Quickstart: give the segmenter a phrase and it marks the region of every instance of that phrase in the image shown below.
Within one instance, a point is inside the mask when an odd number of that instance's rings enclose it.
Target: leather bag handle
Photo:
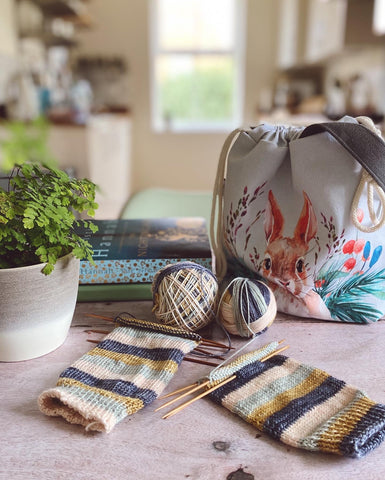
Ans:
[[[361,179],[354,196],[351,208],[351,218],[353,223],[360,231],[368,233],[376,231],[380,228],[385,225],[385,143],[376,129],[373,124],[368,125],[368,119],[364,117],[359,117],[363,124],[359,124],[344,122],[330,122],[315,124],[306,127],[300,136],[302,138],[324,132],[328,132],[360,163],[364,170],[362,174]],[[364,192],[365,188],[368,209],[371,221],[371,225],[362,225],[358,214],[360,199]],[[374,206],[374,192],[376,192],[382,206],[379,218]]]
[[[325,122],[327,123],[312,124],[304,129],[300,136],[302,138],[324,132],[328,132],[353,156],[372,177],[385,192],[385,141],[380,137],[363,125],[359,124],[343,122]]]

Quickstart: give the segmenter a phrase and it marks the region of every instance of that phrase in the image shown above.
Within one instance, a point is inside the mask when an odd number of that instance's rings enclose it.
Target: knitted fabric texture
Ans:
[[[185,355],[194,349],[200,342],[200,335],[183,331],[179,329],[141,320],[134,319],[122,314],[116,319],[119,325],[94,348],[84,355],[61,374],[56,386],[43,392],[38,399],[39,408],[44,413],[51,416],[61,416],[71,423],[83,425],[88,430],[110,432],[117,423],[127,416],[136,412],[153,401],[164,389],[173,377]]]
[[[292,446],[314,451],[326,452],[351,457],[362,457],[376,447],[383,441],[385,433],[385,405],[376,403],[355,387],[351,386],[319,369],[306,365],[282,355],[278,355],[264,362],[252,359],[248,364],[244,364],[235,372],[236,378],[210,394],[210,398],[228,409],[270,436]]]
[[[251,364],[252,362],[257,361],[262,359],[268,355],[273,353],[279,346],[279,342],[273,341],[257,350],[237,356],[234,360],[222,366],[214,368],[206,379],[209,378],[211,387],[219,383],[240,371],[244,367]],[[230,360],[231,358],[227,359]]]

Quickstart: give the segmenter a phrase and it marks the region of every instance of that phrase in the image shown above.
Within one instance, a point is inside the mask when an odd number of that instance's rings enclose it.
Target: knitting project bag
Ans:
[[[299,316],[348,322],[366,323],[377,320],[385,314],[385,254],[383,250],[385,235],[385,143],[372,122],[365,117],[344,117],[341,121],[316,124],[306,127],[299,127],[263,124],[254,128],[234,131],[227,139],[223,147],[219,163],[214,193],[211,226],[211,237],[215,260],[216,273],[219,279],[230,279],[237,276],[264,278],[275,293],[279,311]]]

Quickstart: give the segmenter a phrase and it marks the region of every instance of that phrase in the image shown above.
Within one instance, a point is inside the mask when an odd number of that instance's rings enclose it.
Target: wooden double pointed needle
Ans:
[[[201,344],[214,349],[217,348],[228,350],[232,350],[235,348],[230,345],[227,345],[213,340],[204,338],[202,336]],[[93,318],[100,319],[114,323],[116,322],[115,318],[96,314],[89,313],[85,313],[85,316],[88,317]],[[136,318],[133,315],[132,318]]]
[[[178,390],[178,392],[180,392],[186,390],[188,390],[184,393],[173,399],[167,402],[156,409],[154,411],[158,411],[169,406],[170,405],[183,398],[203,388],[209,384],[211,380],[207,380],[197,385],[193,384]],[[173,395],[173,393],[172,393],[160,398],[165,398],[165,397]]]
[[[167,402],[154,411],[158,411],[164,408],[201,389],[207,387],[211,381],[209,378],[208,380],[195,382],[194,384],[184,387],[183,387],[158,398],[166,398],[181,393],[179,396]],[[172,410],[162,417],[164,419],[169,418],[193,403],[198,400],[209,394],[215,390],[235,379],[237,375],[231,375],[230,377],[226,378],[219,383],[207,389],[203,392]],[[260,361],[263,362],[289,348],[289,344],[275,350],[261,359]],[[280,341],[279,344],[284,341]]]
[[[197,396],[181,405],[172,410],[163,416],[162,419],[165,419],[170,417],[174,415],[194,402],[207,395],[218,388],[228,383],[236,378],[236,375],[232,375],[232,376],[224,380],[218,384],[206,390]],[[186,393],[181,396],[182,397],[188,394],[189,393]]]

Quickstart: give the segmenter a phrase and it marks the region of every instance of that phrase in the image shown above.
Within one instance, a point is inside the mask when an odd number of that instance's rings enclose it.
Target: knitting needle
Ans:
[[[264,357],[259,361],[263,362],[280,353],[285,350],[287,350],[290,346],[291,345],[287,345],[283,347],[274,351]]]
[[[197,348],[193,349],[204,354],[210,355],[210,359],[211,358],[222,360],[226,360],[225,359],[224,357],[219,355],[215,355],[210,352],[203,349]],[[98,330],[85,330],[86,333],[94,333],[107,334],[111,333],[110,331]],[[93,343],[97,343],[100,341],[98,340],[87,339],[88,342]],[[215,364],[211,364],[209,365],[213,365]]]
[[[211,362],[204,360],[199,359],[197,358],[185,357],[184,356],[183,361],[187,361],[189,362],[201,364],[211,366],[217,367],[218,365],[217,363]]]
[[[191,358],[186,358],[185,356],[184,360],[205,365],[212,366],[217,366],[218,364],[211,362],[198,358],[195,359]],[[213,358],[221,360],[225,360],[225,358],[221,356],[217,355],[214,355],[207,351],[203,349],[196,348],[195,350],[199,351],[199,352],[211,355],[211,358]],[[107,334],[111,333],[110,331],[89,329],[90,330],[85,330],[85,332],[90,333],[94,333]],[[87,342],[92,343],[96,343],[94,344],[100,343],[101,340],[87,339]]]
[[[225,360],[225,356],[224,358],[223,356],[214,354],[207,350],[197,347],[193,349],[195,350],[194,351],[202,353],[206,355],[209,355],[211,359],[212,358],[223,360]]]
[[[207,395],[221,386],[222,386],[228,383],[236,378],[236,375],[232,375],[232,376],[224,380],[219,384],[214,386],[203,392],[196,397],[186,402],[172,410],[163,416],[162,419],[165,419],[176,414],[177,413],[194,402]]]
[[[198,358],[196,358],[184,357],[183,360],[184,361],[201,364],[203,365],[214,366],[214,367],[218,366],[218,364],[213,362],[211,362]],[[86,342],[97,344],[101,342],[101,340],[87,339]]]
[[[216,348],[234,349],[236,348],[234,347],[232,347],[215,341],[203,338],[202,339],[202,344],[212,345],[213,348],[218,347]]]
[[[84,331],[87,333],[93,333],[108,334],[112,332],[110,331],[104,330],[92,329],[88,329]]]
[[[214,366],[214,367],[218,366],[218,364],[197,358],[184,357],[183,360],[184,361],[201,364],[203,365]],[[85,341],[96,344],[100,343],[101,340],[98,340],[88,339]]]
[[[194,382],[194,383],[184,387],[180,388],[169,393],[158,397],[158,399],[162,399],[170,397],[187,390],[196,386],[199,385],[199,380],[198,382]]]
[[[192,384],[182,388],[176,390],[162,396],[158,397],[158,399],[163,399],[168,397],[173,396],[184,391],[196,386],[200,384],[200,381],[197,381]],[[281,350],[274,351],[271,355],[275,355],[283,350],[279,349]],[[277,342],[278,344],[282,344],[285,340],[286,339],[283,339]],[[271,357],[267,356],[263,359],[263,361],[268,359],[269,358]],[[288,346],[284,348],[284,349],[288,348]]]
[[[198,384],[195,383],[186,387],[181,388],[174,392],[158,398],[165,398],[173,395],[177,393],[181,393],[183,391],[188,390],[188,391],[177,397],[167,402],[156,409],[155,408],[155,412],[160,410],[176,402],[200,389],[206,387],[210,382],[210,380],[205,381],[205,382]],[[272,356],[277,354],[279,352],[289,347],[287,346],[283,348],[276,351],[271,354],[266,356],[262,361],[266,360]],[[190,387],[194,387],[191,390]]]
[[[219,383],[219,384],[215,385],[204,392],[203,392],[196,397],[186,402],[172,410],[162,417],[163,420],[177,413],[181,410],[185,408],[194,402],[207,395],[213,391],[226,384],[237,377],[234,375]],[[259,362],[263,362],[283,351],[289,348],[289,345],[279,348],[262,358]],[[186,393],[173,400],[175,401],[189,394],[187,391]],[[193,393],[193,389],[192,391],[190,393]]]
[[[234,349],[235,348],[209,339],[203,338],[202,337],[201,345],[205,345],[207,346],[211,345],[212,348]],[[86,312],[85,316],[95,318],[102,319],[107,321],[114,322],[115,320],[114,318],[95,314],[87,313]]]
[[[156,412],[172,404],[188,395],[189,395],[200,389],[205,387],[206,386],[210,383],[210,380],[208,380],[198,385],[192,384],[195,385],[191,390],[189,390],[181,395],[167,402],[156,409],[155,408],[155,412]],[[183,389],[181,389],[178,391],[185,390],[191,387],[191,385]]]
[[[203,338],[202,337],[201,345],[205,345],[203,344],[212,345],[212,348],[217,348],[234,349],[234,347],[230,347],[227,345],[209,339]],[[102,319],[107,321],[114,322],[115,320],[114,318],[95,314],[87,313],[86,312],[85,316],[95,318]]]
[[[224,351],[229,352],[229,351],[234,349],[234,347],[228,348],[230,347],[222,347],[206,343],[202,342],[200,344],[201,346],[206,348],[207,349],[220,350]]]
[[[100,315],[92,314],[88,313],[86,314],[85,315],[85,316],[95,318],[106,320],[112,322],[114,322],[114,320],[113,318]]]

